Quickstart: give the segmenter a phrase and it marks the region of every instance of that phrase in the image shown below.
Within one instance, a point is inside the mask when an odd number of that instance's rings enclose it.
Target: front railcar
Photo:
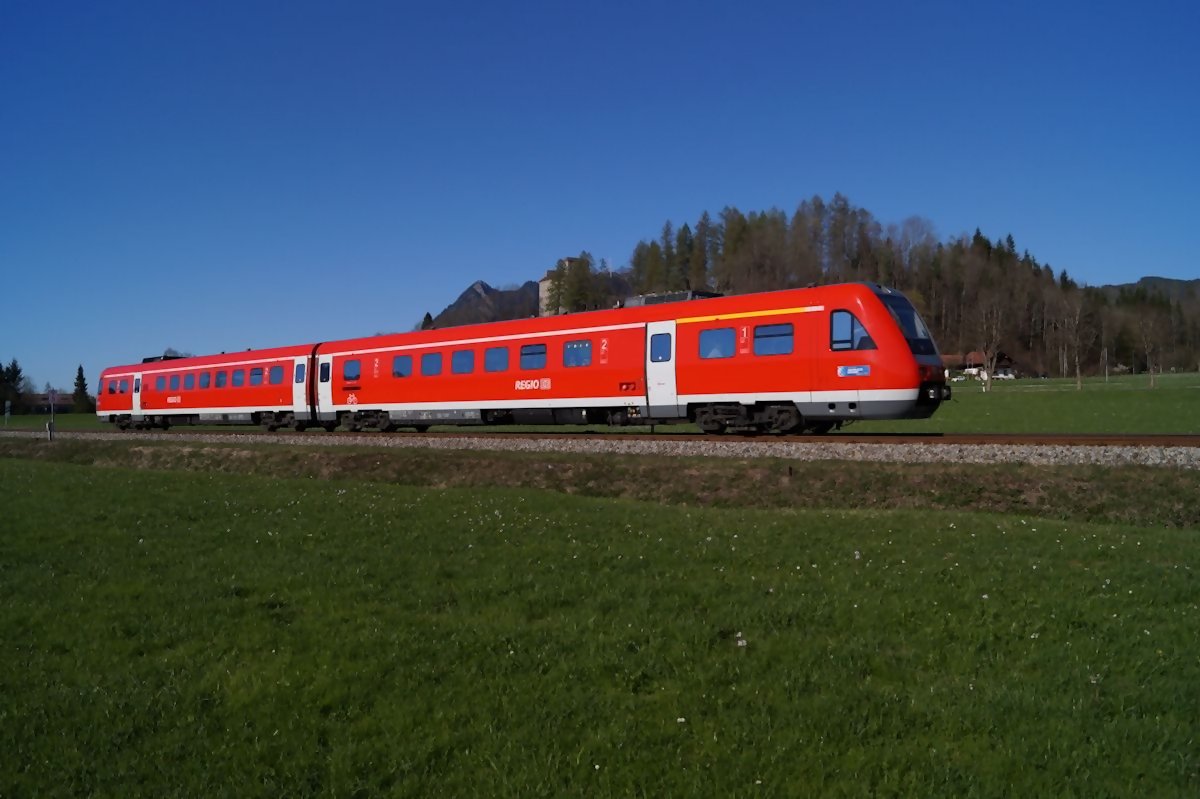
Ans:
[[[911,302],[906,296],[895,290],[879,287],[876,291],[876,295],[887,310],[903,336],[917,368],[918,393],[916,401],[906,418],[930,418],[942,402],[950,399],[951,391],[945,380],[944,368],[938,349],[928,328]]]

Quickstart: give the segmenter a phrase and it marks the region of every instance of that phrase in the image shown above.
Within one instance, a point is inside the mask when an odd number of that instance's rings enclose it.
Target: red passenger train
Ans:
[[[199,357],[155,359],[102,371],[96,414],[122,428],[195,424],[257,424],[268,428],[426,429],[435,424],[572,423],[642,424],[693,421],[707,433],[827,431],[852,420],[928,418],[949,395],[936,346],[915,308],[900,292],[873,284],[842,284],[811,288],[674,302]]]

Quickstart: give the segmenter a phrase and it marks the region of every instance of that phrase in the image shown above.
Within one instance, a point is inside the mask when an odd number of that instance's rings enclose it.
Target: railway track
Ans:
[[[1200,434],[1113,434],[989,433],[985,434],[933,433],[835,433],[823,435],[749,436],[686,434],[567,432],[562,431],[534,432],[460,431],[419,433],[362,431],[354,433],[341,432],[271,433],[256,429],[224,428],[192,428],[180,427],[167,432],[167,436],[213,435],[266,440],[281,438],[292,444],[309,437],[315,442],[319,439],[344,438],[347,443],[408,438],[425,439],[449,439],[464,438],[503,441],[554,440],[587,441],[700,442],[711,444],[730,443],[752,443],[765,445],[826,444],[964,446],[1035,446],[1171,447],[1200,448]],[[162,437],[163,431],[127,431],[117,434],[120,438]],[[73,437],[106,437],[114,435],[114,431],[62,431]],[[45,435],[37,431],[11,431],[10,434]]]

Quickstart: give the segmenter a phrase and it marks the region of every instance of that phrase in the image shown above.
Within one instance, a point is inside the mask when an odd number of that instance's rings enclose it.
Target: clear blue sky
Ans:
[[[1195,2],[818,3],[496,2],[53,2],[0,0],[0,359],[16,357],[39,388],[47,381],[68,389],[81,362],[93,390],[100,368],[174,348],[200,353],[312,341],[412,328],[427,310],[435,314],[477,278],[500,287],[540,277],[559,257],[585,250],[623,267],[637,241],[721,207],[792,210],[804,198],[841,192],[886,224],[916,215],[931,220],[940,239],[980,229],[993,240],[1011,232],[1020,248],[1092,285],[1147,276],[1200,277],[1193,241],[1200,211],[1200,10]]]

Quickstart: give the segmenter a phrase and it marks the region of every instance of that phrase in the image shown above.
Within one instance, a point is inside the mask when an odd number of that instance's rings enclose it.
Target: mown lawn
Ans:
[[[166,473],[0,459],[5,528],[0,538],[0,793],[135,796],[475,795],[1194,796],[1199,789],[1200,657],[1196,532],[962,512],[700,509],[511,489],[435,489],[188,472]]]

